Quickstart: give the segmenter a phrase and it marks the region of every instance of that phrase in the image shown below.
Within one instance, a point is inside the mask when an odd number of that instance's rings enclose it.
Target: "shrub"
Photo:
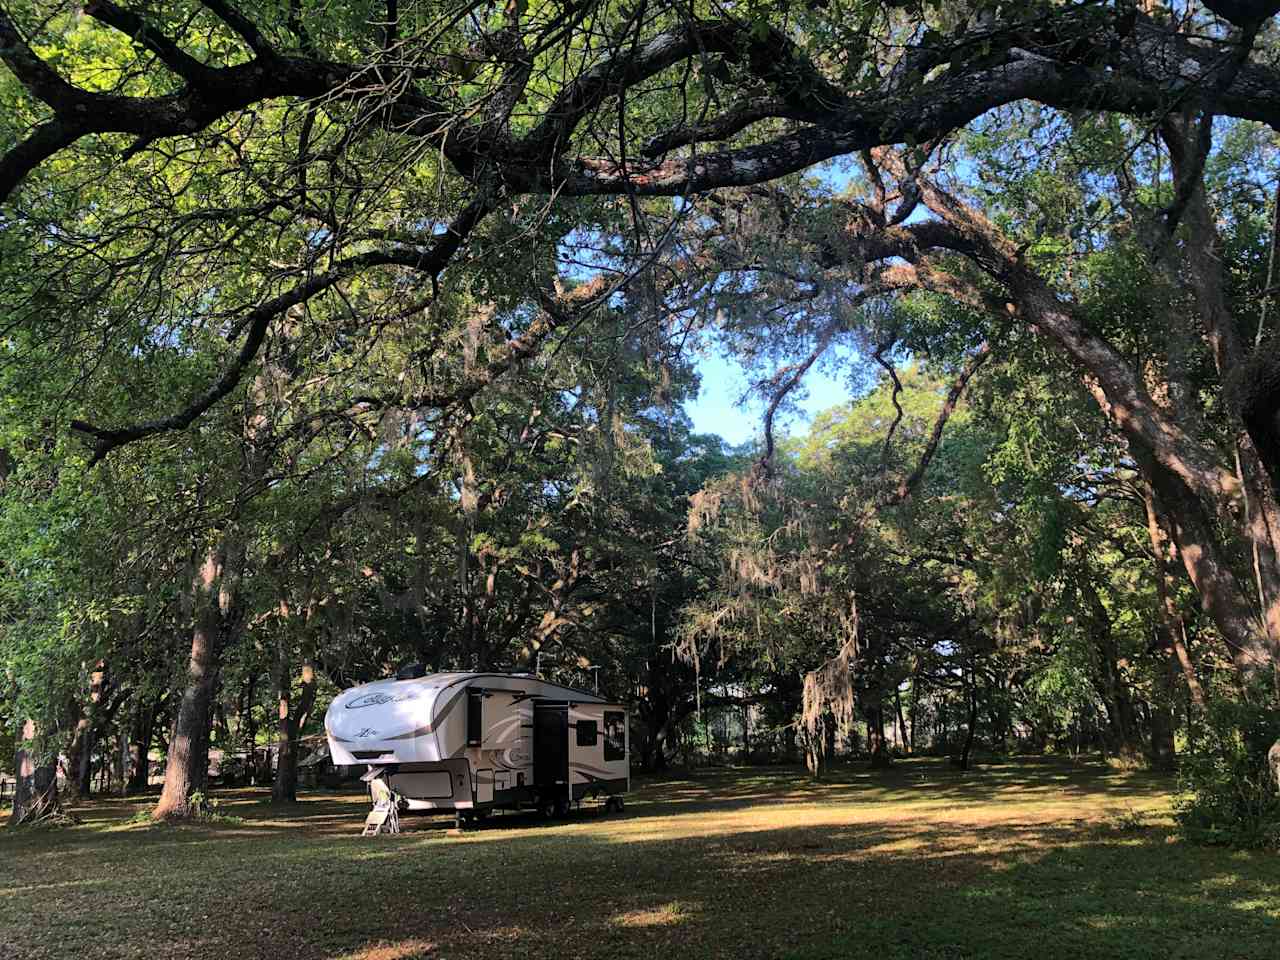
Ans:
[[[1220,700],[1212,704],[1197,732],[1194,748],[1185,753],[1180,762],[1180,791],[1175,808],[1175,817],[1184,836],[1197,842],[1251,848],[1280,849],[1280,794],[1267,762],[1268,749],[1280,738],[1280,711],[1268,706]]]

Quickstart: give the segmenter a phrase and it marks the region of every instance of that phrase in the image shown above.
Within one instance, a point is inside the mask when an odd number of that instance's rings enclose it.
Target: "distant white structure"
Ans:
[[[565,815],[573,803],[592,797],[605,797],[610,808],[619,809],[630,784],[628,715],[624,705],[609,702],[595,694],[544,681],[528,674],[472,673],[443,673],[400,679],[383,680],[344,691],[331,704],[324,719],[332,760],[337,765],[368,765],[364,780],[383,780],[401,809],[452,811],[461,819],[499,808],[539,808],[548,815]]]

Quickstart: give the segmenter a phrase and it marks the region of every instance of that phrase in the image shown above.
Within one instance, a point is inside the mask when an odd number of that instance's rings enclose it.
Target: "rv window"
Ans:
[[[614,711],[606,711],[604,715],[604,761],[624,760],[626,756],[626,745],[625,713]]]
[[[476,690],[468,690],[467,717],[466,729],[467,735],[467,745],[472,746],[480,746],[483,740],[483,708],[484,696],[483,692]]]
[[[597,724],[595,720],[578,720],[576,724],[577,736],[577,745],[589,747],[597,745]]]

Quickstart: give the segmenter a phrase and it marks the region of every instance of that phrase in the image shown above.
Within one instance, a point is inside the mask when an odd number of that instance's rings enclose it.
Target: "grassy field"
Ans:
[[[442,820],[413,819],[405,836],[361,839],[364,797],[315,794],[284,814],[251,790],[224,794],[222,810],[239,821],[174,828],[128,822],[140,805],[103,802],[80,807],[81,826],[51,831],[0,833],[0,956],[6,960],[77,957],[321,958],[367,960],[414,958],[835,957],[1145,957],[1280,958],[1280,857],[1197,847],[1175,840],[1168,829],[1168,783],[1142,775],[1042,761],[989,766],[965,776],[936,761],[911,761],[884,775],[850,767],[815,785],[791,769],[716,771],[640,786],[621,815],[579,814],[563,824],[509,816],[457,838]]]

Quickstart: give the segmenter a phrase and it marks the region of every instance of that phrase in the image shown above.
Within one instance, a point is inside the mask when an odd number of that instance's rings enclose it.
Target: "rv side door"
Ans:
[[[569,772],[568,715],[568,705],[539,705],[534,707],[534,734],[533,741],[534,785],[539,791],[549,795],[567,793]]]

